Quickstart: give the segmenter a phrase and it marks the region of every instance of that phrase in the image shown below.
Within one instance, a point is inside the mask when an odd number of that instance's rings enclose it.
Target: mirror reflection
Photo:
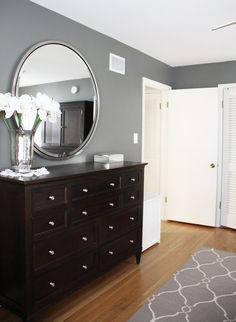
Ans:
[[[60,43],[45,43],[37,45],[23,59],[18,68],[13,85],[14,94],[20,95],[27,94],[35,96],[39,92],[44,93],[60,103],[61,115],[56,124],[47,122],[42,123],[36,131],[35,140],[35,149],[43,156],[49,158],[68,158],[79,152],[88,143],[92,136],[96,126],[98,115],[98,95],[96,83],[90,67],[82,56],[76,51],[67,45]]]

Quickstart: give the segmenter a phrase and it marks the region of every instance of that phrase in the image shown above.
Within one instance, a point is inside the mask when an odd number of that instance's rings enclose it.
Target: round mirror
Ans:
[[[86,61],[78,51],[64,43],[53,41],[47,41],[36,45],[27,52],[21,60],[17,68],[13,82],[12,93],[18,96],[27,94],[35,96],[39,92],[47,95],[60,103],[61,116],[56,123],[45,122],[41,123],[36,132],[35,137],[35,151],[45,158],[54,159],[66,159],[81,152],[91,139],[94,133],[97,124],[99,111],[99,98],[97,86],[95,78],[91,69]]]

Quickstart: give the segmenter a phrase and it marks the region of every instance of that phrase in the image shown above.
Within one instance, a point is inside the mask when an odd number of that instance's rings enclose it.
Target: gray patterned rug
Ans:
[[[192,255],[182,268],[174,274],[172,278],[156,293],[150,297],[147,301],[127,322],[152,322],[156,321],[161,322],[231,322],[236,321],[236,254],[213,249],[201,249]]]

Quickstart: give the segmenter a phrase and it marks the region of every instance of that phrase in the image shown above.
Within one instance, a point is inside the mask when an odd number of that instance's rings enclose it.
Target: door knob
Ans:
[[[215,168],[215,164],[213,163],[211,163],[210,166],[211,168]]]

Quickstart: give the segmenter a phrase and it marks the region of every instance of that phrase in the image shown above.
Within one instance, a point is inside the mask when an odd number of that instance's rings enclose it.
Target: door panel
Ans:
[[[215,226],[216,206],[217,174],[218,127],[218,92],[217,88],[206,88],[202,89],[192,89],[176,90],[170,91],[170,95],[168,117],[168,159],[167,170],[167,205],[166,209],[167,219],[196,224]],[[216,167],[210,167],[212,163]]]
[[[221,211],[221,225],[232,228],[236,229],[236,87],[224,89],[224,93],[223,96],[224,100],[223,119],[223,157],[222,180],[222,197],[221,202],[222,206]]]

